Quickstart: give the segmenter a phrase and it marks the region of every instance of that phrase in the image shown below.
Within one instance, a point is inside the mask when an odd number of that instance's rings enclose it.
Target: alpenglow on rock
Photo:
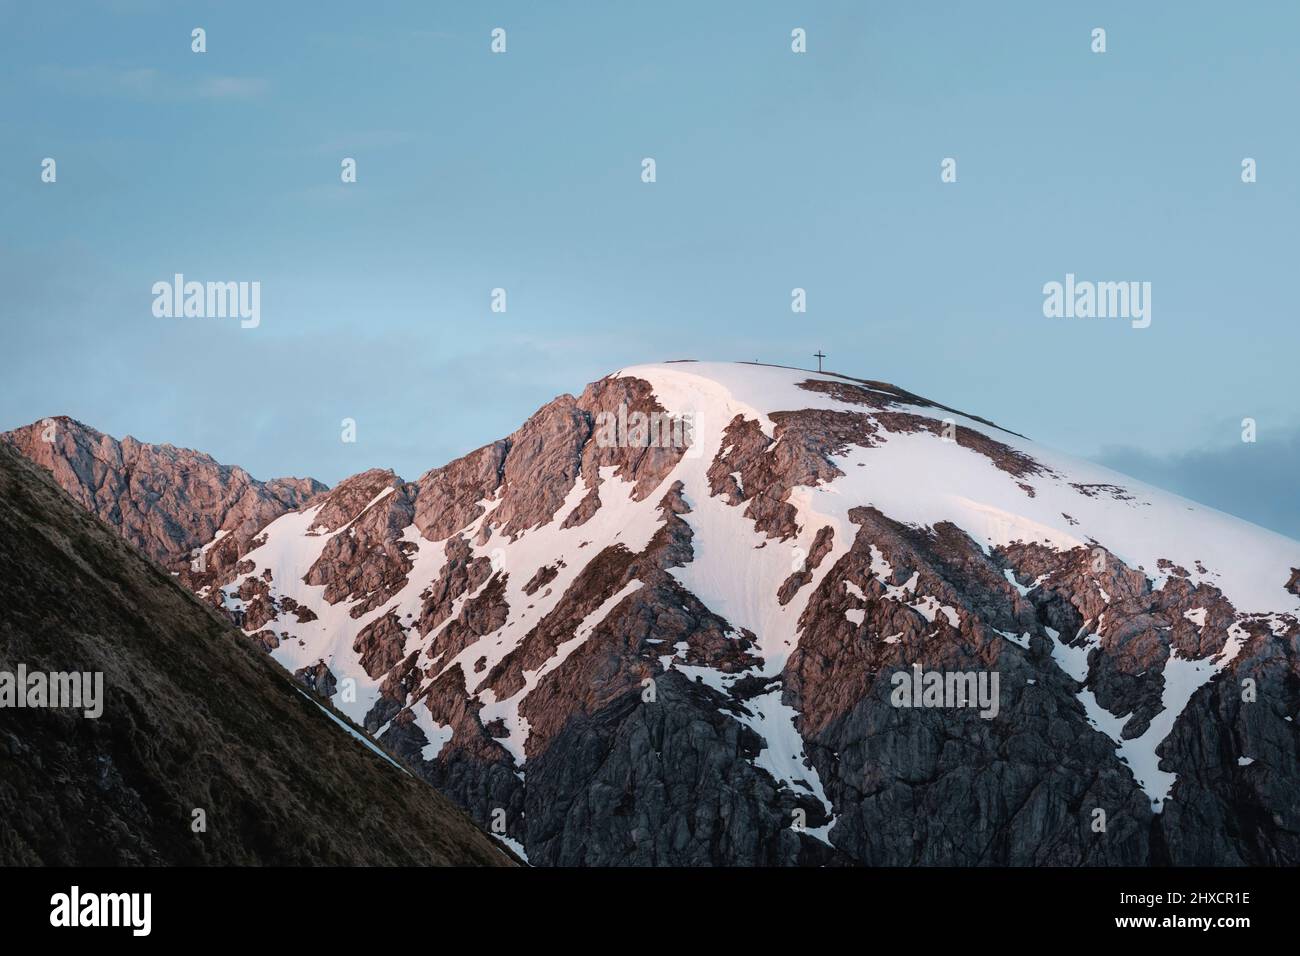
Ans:
[[[1300,775],[1295,718],[1300,709],[1299,543],[1049,449],[989,423],[880,382],[750,364],[671,363],[627,368],[542,408],[515,433],[409,482],[383,470],[362,473],[269,524],[186,581],[203,599],[239,615],[248,636],[486,826],[501,819],[533,865],[701,864],[1092,865],[1300,863]],[[952,706],[946,693],[899,707],[891,692],[917,670],[963,679],[996,672],[997,708]],[[686,418],[691,443],[655,441],[642,422]],[[629,424],[613,443],[601,437],[610,415]]]
[[[129,436],[119,441],[64,415],[0,434],[0,439],[43,468],[82,505],[119,531],[127,541],[168,568],[175,569],[201,557],[193,552],[219,538],[230,537],[226,548],[237,547],[268,522],[290,510],[297,509],[327,487],[313,479],[281,478],[263,482],[252,478],[242,468],[223,465],[201,451],[143,443]]]
[[[91,718],[58,706],[0,706],[0,866],[511,866],[515,861],[448,800],[342,729],[340,718],[309,698],[283,671],[242,641],[222,617],[200,604],[170,576],[57,486],[50,475],[0,442],[0,684],[22,668],[55,674],[95,673],[101,680],[98,713]]]

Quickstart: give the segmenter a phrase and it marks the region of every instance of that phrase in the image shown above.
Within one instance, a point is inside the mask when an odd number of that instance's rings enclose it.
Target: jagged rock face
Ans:
[[[516,433],[408,483],[371,471],[264,527],[245,554],[195,585],[211,603],[241,615],[248,637],[317,689],[335,681],[332,700],[414,770],[542,865],[940,865],[1294,864],[1300,861],[1300,750],[1294,718],[1300,713],[1298,544],[1043,448],[1009,431],[882,383],[758,366],[672,364],[632,368],[546,405]],[[646,423],[687,417],[681,432]]]
[[[300,507],[326,487],[313,479],[281,478],[263,482],[254,479],[240,468],[220,464],[206,454],[173,446],[144,444],[130,437],[119,441],[66,417],[57,417],[1,434],[0,439],[51,473],[56,482],[78,502],[119,531],[128,542],[173,571],[191,563],[193,550],[208,544],[222,532],[222,552],[242,548],[254,534],[278,516]]]
[[[0,865],[101,866],[144,865],[510,865],[503,851],[446,799],[346,733],[281,670],[239,639],[230,626],[56,486],[49,475],[5,446],[0,448],[0,673],[99,674],[98,715],[86,716],[83,708],[0,706]],[[328,666],[320,664],[295,676],[321,696],[336,692]]]
[[[812,760],[840,814],[834,833],[834,845],[864,863],[895,865],[1137,865],[1147,862],[1151,809],[1129,770],[1118,761],[1112,742],[1082,721],[1072,684],[1053,661],[1038,613],[1002,575],[1009,565],[998,551],[987,553],[952,524],[920,531],[892,521],[871,508],[852,512],[860,527],[852,546],[825,575],[804,613],[805,628],[784,675]],[[970,709],[901,709],[891,705],[891,676],[918,666],[929,673],[997,672],[1001,694],[998,718],[989,721]],[[1104,835],[1090,832],[1091,819],[1081,808],[1107,810],[1108,828]],[[1038,636],[1028,649],[1004,637],[1001,631]],[[932,621],[912,595],[927,595],[939,608]],[[946,826],[924,826],[918,835],[918,821],[938,819]]]
[[[327,665],[322,661],[318,661],[314,666],[301,668],[294,672],[294,677],[303,687],[319,697],[328,700],[334,696],[337,691],[337,682]]]

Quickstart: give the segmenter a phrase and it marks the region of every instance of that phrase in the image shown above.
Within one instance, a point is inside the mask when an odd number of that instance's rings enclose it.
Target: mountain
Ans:
[[[129,436],[119,441],[66,416],[46,419],[0,435],[0,439],[51,473],[57,482],[81,504],[118,530],[129,542],[171,570],[191,562],[193,550],[229,534],[229,547],[241,545],[271,520],[306,503],[327,487],[314,479],[280,478],[265,482],[255,480],[241,468],[222,465],[206,454],[173,446],[142,443]]]
[[[457,808],[377,751],[339,731],[340,720],[296,687],[279,668],[237,636],[223,616],[215,614],[56,486],[49,476],[0,442],[0,713],[0,865],[247,864],[410,864],[509,865],[512,861]],[[97,709],[16,708],[11,685],[17,675],[102,673]]]
[[[1300,708],[1300,543],[1043,447],[1008,430],[884,383],[772,366],[683,362],[630,367],[543,406],[517,432],[409,482],[381,469],[359,474],[272,521],[242,544],[213,542],[205,569],[179,573],[200,598],[235,617],[248,637],[486,827],[503,822],[509,838],[537,865],[1223,865],[1300,863],[1300,750],[1294,718]]]

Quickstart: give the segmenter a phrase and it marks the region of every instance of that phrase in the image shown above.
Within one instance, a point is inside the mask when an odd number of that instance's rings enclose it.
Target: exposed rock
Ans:
[[[366,626],[359,634],[353,645],[353,650],[359,654],[359,662],[369,676],[378,678],[387,673],[402,659],[407,634],[395,614],[388,613]]]
[[[327,495],[309,530],[318,533],[347,528],[341,533],[332,534],[305,577],[307,584],[326,586],[322,597],[329,605],[345,601],[358,601],[350,612],[356,618],[382,605],[405,585],[412,566],[409,556],[416,546],[401,539],[402,531],[412,523],[415,511],[410,488],[390,471],[373,470],[346,480]]]
[[[416,482],[414,523],[424,538],[434,541],[442,540],[466,527],[484,512],[483,502],[494,495],[501,482],[503,465],[509,445],[503,440],[484,447],[441,468],[431,470]]]
[[[554,580],[558,573],[557,567],[553,565],[544,565],[536,571],[524,587],[524,593],[530,596],[534,594],[551,581]]]
[[[833,530],[830,526],[825,526],[819,530],[810,552],[799,568],[792,573],[782,585],[778,592],[778,600],[782,606],[787,605],[801,587],[811,580],[812,572],[816,570],[831,547],[834,535]]]
[[[513,434],[406,484],[389,472],[365,472],[314,501],[313,528],[295,546],[311,560],[270,565],[249,549],[213,543],[207,575],[180,578],[210,602],[243,615],[243,630],[293,670],[315,673],[317,654],[368,690],[352,714],[391,752],[485,825],[504,819],[507,834],[541,865],[1000,865],[1293,864],[1300,861],[1297,811],[1300,636],[1300,549],[1269,582],[1277,606],[1245,609],[1234,569],[1243,555],[1217,543],[1234,529],[1126,487],[1121,475],[1072,465],[996,425],[880,382],[787,371],[740,395],[733,371],[659,366],[606,378],[546,405]],[[895,692],[925,676],[997,679],[996,692],[978,707],[942,701],[900,704]],[[1194,551],[1170,534],[1167,553],[1125,529],[1165,507],[1152,537],[1210,527]],[[682,411],[702,411],[703,427],[671,433]]]
[[[310,667],[301,668],[294,673],[294,678],[313,694],[325,700],[332,698],[336,692],[337,684],[335,677],[323,660]]]
[[[438,578],[423,595],[424,603],[417,626],[420,634],[424,636],[441,624],[451,615],[456,600],[466,593],[477,589],[492,573],[490,559],[482,556],[473,557],[469,543],[462,535],[458,534],[448,540],[445,548],[446,562]]]
[[[326,487],[312,479],[283,478],[260,482],[240,468],[220,464],[206,454],[173,446],[142,443],[129,436],[119,441],[63,415],[0,434],[0,440],[52,474],[54,480],[78,502],[117,530],[127,541],[169,569],[179,569],[195,559],[191,552],[213,541],[220,531],[229,539],[224,548],[239,548],[273,519],[304,504]]]
[[[20,662],[33,671],[101,673],[103,680],[102,713],[94,718],[61,708],[0,709],[0,864],[91,867],[146,865],[508,865],[510,861],[492,841],[436,791],[400,771],[347,735],[283,672],[116,533],[54,485],[47,473],[0,444],[0,642],[0,670],[12,674]]]

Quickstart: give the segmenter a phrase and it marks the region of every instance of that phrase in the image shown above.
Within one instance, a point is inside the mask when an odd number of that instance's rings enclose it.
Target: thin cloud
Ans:
[[[321,143],[317,148],[317,152],[325,154],[346,153],[350,151],[376,151],[408,145],[422,138],[412,131],[406,130],[373,130],[363,131],[359,130]]]
[[[42,84],[61,92],[74,95],[121,97],[149,101],[167,101],[253,99],[263,96],[269,90],[269,83],[264,78],[241,76],[216,76],[182,77],[145,67],[95,67],[43,67],[39,73]]]
[[[264,79],[252,77],[217,76],[205,78],[199,82],[196,92],[197,97],[211,99],[250,99],[262,96],[269,87]]]
[[[1244,442],[1161,455],[1132,447],[1105,447],[1095,459],[1104,464],[1139,479],[1300,540],[1300,509],[1296,505],[1300,484],[1300,425],[1268,427],[1262,423],[1255,443]]]

